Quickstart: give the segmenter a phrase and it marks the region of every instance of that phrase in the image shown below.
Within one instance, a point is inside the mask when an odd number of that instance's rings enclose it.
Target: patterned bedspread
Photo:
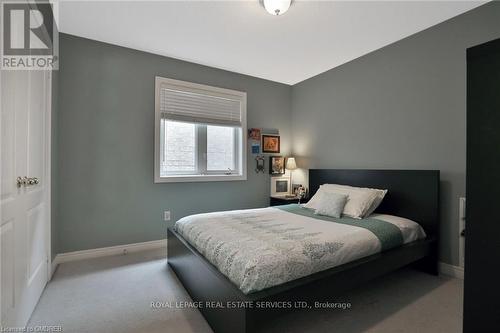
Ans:
[[[175,230],[246,294],[271,287],[367,256],[425,237],[423,229],[415,222],[386,215],[372,215],[369,219],[359,220],[347,218],[337,219],[314,215],[310,210],[297,205],[288,205],[267,208],[221,212],[193,215],[182,218],[175,225]]]

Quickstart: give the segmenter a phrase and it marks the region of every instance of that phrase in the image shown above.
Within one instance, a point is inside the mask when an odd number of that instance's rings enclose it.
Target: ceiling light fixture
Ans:
[[[289,8],[291,4],[292,0],[263,0],[263,5],[267,12],[268,12],[272,15],[278,16],[284,14]]]

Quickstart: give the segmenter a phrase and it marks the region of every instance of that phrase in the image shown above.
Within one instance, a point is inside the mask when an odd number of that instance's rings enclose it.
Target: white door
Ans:
[[[50,113],[51,73],[47,71],[1,71],[1,124],[0,141],[1,168],[0,187],[0,220],[1,224],[0,253],[1,287],[0,292],[1,327],[20,327],[25,326],[48,280],[49,274],[50,246]]]

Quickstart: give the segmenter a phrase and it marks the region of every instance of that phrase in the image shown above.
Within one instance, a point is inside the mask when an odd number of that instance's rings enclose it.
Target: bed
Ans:
[[[193,299],[201,305],[199,309],[215,332],[253,332],[262,323],[283,312],[293,310],[296,304],[308,304],[331,301],[334,296],[384,274],[410,264],[431,274],[437,274],[437,250],[439,222],[439,171],[429,170],[348,170],[314,169],[309,172],[310,193],[314,194],[322,184],[327,183],[389,189],[385,199],[368,221],[363,221],[361,226],[357,221],[348,219],[334,223],[326,218],[320,219],[298,205],[291,205],[259,209],[194,215],[184,219],[168,230],[168,263]],[[279,235],[280,242],[276,241],[275,235]]]

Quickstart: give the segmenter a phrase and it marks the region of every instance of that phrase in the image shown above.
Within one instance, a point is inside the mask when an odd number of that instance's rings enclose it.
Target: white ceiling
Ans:
[[[59,28],[63,32],[210,66],[288,84],[294,84],[354,59],[483,4],[477,1],[421,1],[417,2],[397,1],[294,1],[288,12],[278,17],[269,15],[261,6],[258,0],[248,1],[61,1],[59,9]]]

